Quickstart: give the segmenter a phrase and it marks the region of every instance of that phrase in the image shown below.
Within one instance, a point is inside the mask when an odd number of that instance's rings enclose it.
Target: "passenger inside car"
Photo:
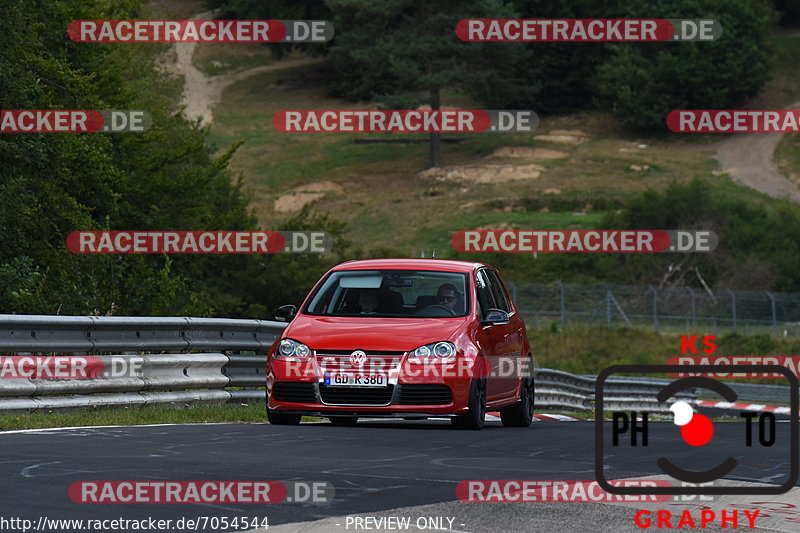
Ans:
[[[362,314],[376,314],[379,304],[379,295],[377,290],[371,289],[363,289],[359,292],[358,307],[358,311]]]
[[[385,314],[402,314],[405,312],[404,307],[404,300],[402,294],[399,293],[390,289],[382,290],[379,293],[379,301],[378,312]]]

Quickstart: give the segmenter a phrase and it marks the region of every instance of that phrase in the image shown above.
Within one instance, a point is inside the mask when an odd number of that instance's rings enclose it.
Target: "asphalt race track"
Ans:
[[[355,427],[336,427],[326,422],[289,426],[261,424],[225,424],[92,428],[0,433],[0,475],[3,482],[0,517],[28,518],[36,522],[40,516],[62,519],[147,518],[174,520],[181,517],[222,516],[267,517],[272,531],[382,531],[391,529],[358,528],[346,522],[346,516],[410,516],[413,524],[418,517],[452,517],[454,521],[439,529],[460,532],[501,531],[644,531],[633,524],[633,515],[643,504],[561,503],[463,503],[455,497],[457,482],[473,479],[594,479],[594,424],[590,422],[536,422],[529,428],[503,428],[499,422],[491,422],[481,431],[455,431],[447,421],[419,421],[361,422]],[[335,498],[328,503],[226,504],[77,504],[68,498],[68,488],[75,480],[226,480],[325,481],[335,486]],[[795,531],[800,530],[800,488],[779,496],[746,496],[734,501],[721,498],[722,503],[783,502],[780,513],[756,523],[756,529]],[[613,478],[636,478],[661,473],[652,465],[664,448],[657,445],[614,467]],[[651,439],[658,444],[675,440],[671,457],[676,461],[696,459],[701,452],[682,443],[671,422],[651,423]],[[786,448],[773,447],[768,453],[758,452],[759,471],[741,480],[780,482],[780,467],[785,464]],[[717,424],[716,440],[733,439],[742,427],[734,422]],[[789,424],[776,424],[779,441],[788,434]],[[654,509],[677,504],[659,503]]]

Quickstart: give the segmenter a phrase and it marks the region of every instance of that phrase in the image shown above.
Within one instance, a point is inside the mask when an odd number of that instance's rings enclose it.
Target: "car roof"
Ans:
[[[430,259],[385,259],[357,260],[345,262],[334,267],[331,271],[378,269],[428,270],[433,271],[460,272],[466,273],[474,271],[481,267],[490,266],[483,263],[452,260]]]

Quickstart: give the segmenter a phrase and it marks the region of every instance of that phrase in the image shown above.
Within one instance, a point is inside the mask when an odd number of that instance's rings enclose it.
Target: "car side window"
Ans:
[[[489,282],[490,288],[497,306],[496,308],[503,310],[509,313],[511,312],[511,307],[502,285],[496,272],[492,270],[483,270]]]
[[[492,293],[490,285],[485,275],[484,271],[478,271],[476,274],[476,291],[481,317],[485,317],[488,310],[492,308],[497,308],[494,296]]]

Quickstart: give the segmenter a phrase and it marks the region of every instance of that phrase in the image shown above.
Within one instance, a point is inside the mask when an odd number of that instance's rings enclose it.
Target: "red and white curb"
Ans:
[[[569,422],[586,421],[586,419],[579,418],[567,415],[557,414],[533,414],[533,422],[546,421],[556,421]],[[501,420],[499,412],[490,412],[486,414],[486,420],[491,421],[499,421]]]
[[[790,414],[790,407],[785,407],[771,406],[763,404],[754,404],[738,403],[715,401],[710,401],[698,400],[696,403],[697,406],[704,407],[726,409],[744,410],[748,411],[771,412],[777,414]]]

